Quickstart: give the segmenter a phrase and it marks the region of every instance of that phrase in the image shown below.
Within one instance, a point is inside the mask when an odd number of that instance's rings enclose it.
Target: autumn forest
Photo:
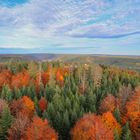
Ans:
[[[95,64],[68,63],[56,61],[46,62],[48,61],[7,61],[0,63],[0,140],[140,140],[140,73],[136,71],[110,66]]]

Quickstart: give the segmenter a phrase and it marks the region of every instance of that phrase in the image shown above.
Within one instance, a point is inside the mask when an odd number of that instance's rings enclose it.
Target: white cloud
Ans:
[[[69,47],[73,48],[78,46],[87,47],[94,47],[98,46],[100,48],[102,45],[107,44],[106,47],[111,44],[113,46],[114,41],[110,40],[105,41],[101,39],[94,39],[95,37],[100,38],[105,37],[118,36],[123,34],[127,34],[135,32],[140,31],[140,15],[138,14],[140,11],[140,4],[139,0],[112,0],[114,1],[106,0],[30,0],[30,2],[25,4],[10,8],[0,6],[0,47],[11,48],[47,48],[56,47],[54,48],[65,47],[65,48]],[[129,38],[131,46],[136,46],[135,41],[138,45],[138,39],[131,39]],[[125,45],[121,40],[117,40],[120,42],[119,46],[122,46],[121,43]],[[75,36],[78,37],[80,38],[75,38]],[[55,44],[59,44],[58,46]]]

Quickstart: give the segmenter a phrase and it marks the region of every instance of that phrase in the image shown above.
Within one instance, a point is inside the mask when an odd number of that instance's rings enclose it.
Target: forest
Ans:
[[[74,62],[46,61],[8,61],[0,63],[0,140],[140,140],[140,73],[134,70],[130,70],[123,68],[98,64],[89,64],[87,63],[83,64]]]

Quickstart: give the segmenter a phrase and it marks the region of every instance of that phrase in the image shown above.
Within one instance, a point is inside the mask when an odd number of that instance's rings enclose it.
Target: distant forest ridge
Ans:
[[[56,60],[70,63],[72,62],[79,63],[86,63],[93,64],[93,63],[105,65],[112,66],[117,66],[121,68],[126,68],[138,71],[140,72],[140,56],[122,55],[102,55],[82,54],[47,54],[43,53],[45,54],[0,54],[0,62],[4,62],[8,60],[12,61],[16,61],[20,60],[25,61],[58,61]]]

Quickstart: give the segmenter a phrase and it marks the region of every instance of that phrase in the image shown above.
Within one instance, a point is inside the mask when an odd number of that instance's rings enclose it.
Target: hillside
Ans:
[[[72,63],[72,62],[81,63],[86,63],[93,64],[93,63],[105,65],[110,66],[115,66],[123,68],[126,68],[134,70],[140,71],[140,56],[122,56],[104,55],[73,55],[55,54],[30,54],[16,55],[10,54],[12,55],[0,55],[0,62],[4,62],[8,60],[19,61],[17,60],[24,61],[32,61],[30,60],[38,61],[47,61],[58,60],[60,61]]]

